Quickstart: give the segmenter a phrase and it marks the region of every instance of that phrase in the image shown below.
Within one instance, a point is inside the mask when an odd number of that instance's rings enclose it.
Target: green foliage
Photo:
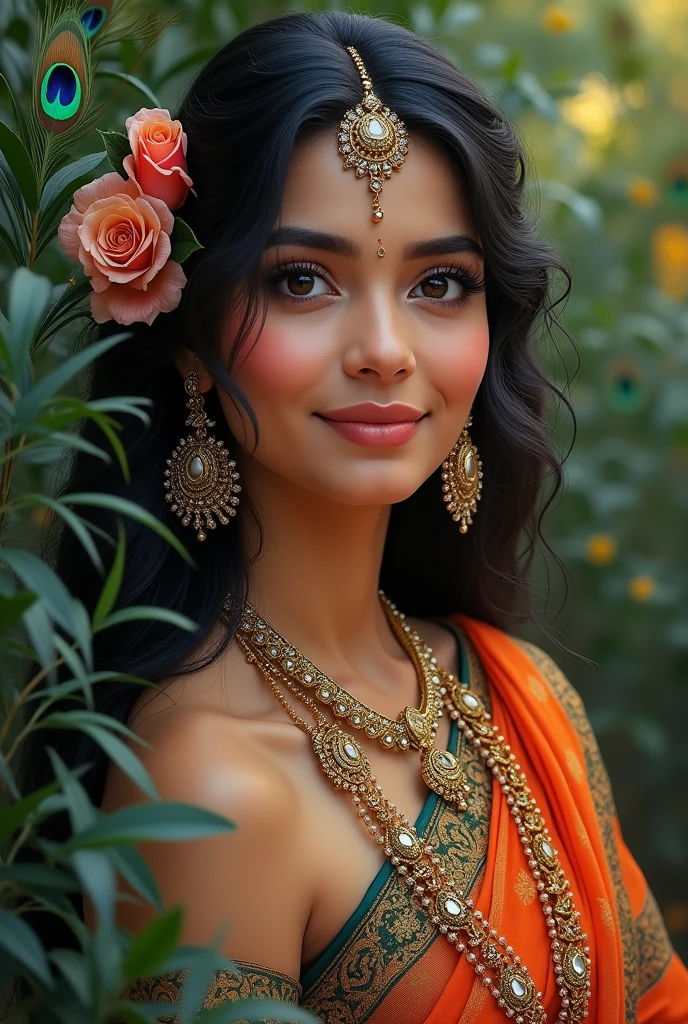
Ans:
[[[85,103],[71,134],[56,143],[39,125],[32,81],[46,42],[30,0],[8,0],[0,8],[0,656],[9,668],[0,679],[0,984],[21,975],[34,995],[7,1019],[48,1024],[58,1004],[69,1022],[155,1021],[156,1006],[121,1002],[121,992],[139,973],[190,966],[181,1024],[191,1020],[215,967],[229,964],[216,950],[180,947],[180,908],[163,911],[157,886],[134,843],[186,839],[232,830],[231,823],[200,809],[161,801],[135,752],[136,735],[93,709],[93,688],[115,680],[148,683],[92,668],[92,635],[122,622],[157,617],[190,631],[196,625],[164,608],[116,608],[125,551],[122,529],[107,573],[80,507],[98,504],[142,523],[191,558],[172,533],[143,509],[110,495],[86,493],[54,498],[50,475],[61,452],[85,450],[109,462],[110,454],[80,437],[78,425],[88,419],[99,427],[127,479],[127,460],[117,435],[123,414],[150,423],[144,401],[130,396],[89,403],[76,398],[74,383],[95,357],[127,336],[123,333],[71,355],[73,328],[86,309],[91,283],[66,263],[54,235],[75,190],[101,172],[105,156],[120,174],[126,139],[117,129],[139,104],[175,108],[181,88],[222,43],[248,24],[286,11],[329,8],[330,3],[259,0],[187,0],[178,24],[174,0],[161,0],[157,17],[127,2],[89,44]],[[563,317],[580,346],[580,366],[561,338],[542,340],[542,359],[560,384],[578,378],[572,397],[580,428],[565,467],[566,497],[548,515],[547,538],[574,574],[573,616],[548,643],[532,628],[528,637],[548,649],[583,694],[611,773],[624,832],[666,914],[678,950],[688,956],[687,821],[680,798],[688,783],[683,723],[688,715],[685,534],[688,450],[688,310],[688,150],[685,143],[687,14],[677,6],[622,0],[621,5],[548,5],[538,0],[416,3],[371,0],[359,9],[410,24],[444,48],[517,123],[539,180],[526,179],[526,194],[544,235],[559,244],[573,270],[574,286]],[[139,784],[151,802],[107,815],[91,805],[79,777],[51,751],[55,781],[37,793],[21,793],[14,770],[26,736],[49,726],[85,733]],[[37,514],[58,516],[104,579],[92,618],[33,550]],[[118,874],[160,915],[134,939],[113,926]],[[39,907],[64,919],[74,934],[76,949],[44,951],[22,912]],[[39,864],[16,862],[40,822],[64,807],[70,815],[72,835],[62,846],[43,844]],[[278,1015],[280,1008],[231,1004],[202,1015],[209,1022]],[[97,931],[89,933],[74,911],[68,894],[87,893],[97,910]],[[543,561],[532,576],[538,594],[553,584],[552,605],[563,599],[562,583]],[[171,257],[181,262],[199,243],[177,217]],[[561,416],[551,425],[555,444],[565,454],[573,436]],[[557,641],[598,663],[599,683],[586,663],[566,656]],[[74,710],[55,712],[54,703],[69,695]]]
[[[6,1021],[46,1024],[58,1019],[77,1024],[156,1020],[170,1005],[123,1002],[127,986],[138,977],[188,967],[179,1010],[180,1021],[255,1019],[267,1011],[275,1018],[284,1007],[261,1003],[255,1011],[234,1003],[219,1013],[197,1013],[215,970],[233,965],[218,952],[221,935],[207,948],[181,946],[183,908],[164,909],[155,879],[135,845],[143,842],[188,841],[232,831],[231,821],[197,806],[163,801],[135,749],[145,742],[119,721],[94,710],[93,688],[117,681],[149,686],[147,681],[105,669],[93,670],[93,636],[116,626],[153,619],[195,632],[197,623],[165,607],[117,607],[125,555],[124,518],[134,519],[173,546],[192,565],[191,555],[165,524],[131,501],[101,493],[52,494],[51,473],[60,454],[85,450],[109,463],[108,450],[81,437],[79,426],[90,419],[99,429],[128,481],[127,457],[118,437],[122,415],[136,416],[144,428],[150,423],[144,399],[128,396],[89,402],[76,397],[78,379],[94,360],[129,336],[125,331],[71,353],[72,325],[86,315],[91,286],[79,269],[63,284],[70,271],[55,243],[56,228],[78,188],[90,181],[106,155],[119,171],[127,138],[115,132],[101,132],[106,151],[76,154],[73,145],[99,123],[113,95],[112,78],[158,106],[154,93],[126,70],[100,68],[93,59],[103,40],[86,40],[78,16],[79,0],[45,1],[36,29],[36,10],[18,0],[0,10],[1,107],[0,112],[0,556],[0,891],[0,977]],[[107,814],[93,804],[80,780],[90,765],[71,771],[51,745],[46,747],[55,778],[36,792],[22,792],[15,768],[27,738],[47,729],[86,735],[141,789],[148,802]],[[76,537],[104,583],[92,615],[73,597],[48,562],[34,552],[36,513],[55,515]],[[70,130],[55,136],[41,118],[50,98],[35,87],[41,62],[68,32],[84,51],[79,111]],[[159,20],[123,0],[102,32],[104,40],[126,48],[134,42],[138,62],[159,35]],[[135,938],[115,924],[119,876],[158,914]],[[94,538],[97,530],[79,511],[85,506],[106,508],[117,516],[118,538],[107,572]],[[27,914],[32,910],[56,916],[73,936],[70,948],[45,949]],[[68,813],[71,831],[64,842],[47,841],[37,833],[40,825],[63,809]],[[200,247],[191,230],[179,221],[173,244],[179,261]],[[95,931],[87,930],[72,898],[87,896],[95,912]],[[110,79],[110,96],[97,106],[92,95],[95,77]],[[33,37],[34,57],[15,68],[7,55],[23,53]],[[304,1013],[289,1015],[305,1022],[314,1019]],[[23,980],[20,995],[12,983]],[[63,116],[52,103],[52,117]]]

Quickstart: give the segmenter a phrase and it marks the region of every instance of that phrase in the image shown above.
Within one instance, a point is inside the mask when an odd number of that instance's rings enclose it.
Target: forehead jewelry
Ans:
[[[383,217],[380,200],[384,180],[390,178],[393,169],[399,170],[404,162],[408,149],[408,132],[403,122],[395,112],[384,106],[373,91],[372,83],[361,57],[353,46],[348,46],[348,50],[361,76],[364,95],[360,103],[346,112],[339,126],[339,151],[343,158],[344,169],[354,169],[357,177],[370,176],[369,187],[373,194],[373,222],[380,222]]]
[[[382,239],[378,237],[378,244],[377,255],[382,258],[386,255],[386,251],[382,244]]]

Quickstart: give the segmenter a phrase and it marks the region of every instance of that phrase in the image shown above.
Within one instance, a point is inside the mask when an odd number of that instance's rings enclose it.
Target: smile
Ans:
[[[323,417],[319,417],[343,437],[358,444],[366,446],[397,446],[407,443],[416,433],[420,421],[411,421],[392,423],[372,423],[357,421],[334,421]]]

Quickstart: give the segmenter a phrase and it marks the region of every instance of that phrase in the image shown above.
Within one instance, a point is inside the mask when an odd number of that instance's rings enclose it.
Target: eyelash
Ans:
[[[415,283],[414,288],[434,276],[451,278],[459,282],[463,288],[461,297],[453,300],[430,300],[450,308],[466,306],[473,295],[485,290],[485,278],[463,263],[436,267],[427,272]],[[330,276],[322,266],[308,261],[284,263],[268,274],[268,283],[273,287],[291,274],[301,272],[310,273],[321,278],[332,285]],[[318,297],[292,295],[281,292],[279,297],[298,304],[311,301]]]

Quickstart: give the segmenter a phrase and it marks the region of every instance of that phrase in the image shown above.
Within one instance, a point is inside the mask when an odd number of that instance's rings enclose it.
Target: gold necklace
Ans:
[[[451,878],[443,858],[431,844],[423,844],[409,820],[384,795],[362,747],[336,723],[330,723],[315,702],[297,686],[287,672],[277,670],[263,655],[263,646],[254,647],[245,632],[236,636],[248,662],[257,664],[270,689],[298,727],[308,735],[323,772],[335,786],[349,792],[359,816],[409,889],[411,900],[429,915],[431,921],[466,960],[508,1018],[515,1018],[514,1024],[548,1024],[541,996],[520,957]],[[542,815],[530,793],[524,773],[479,698],[457,681],[443,696],[450,715],[467,739],[479,750],[506,796],[520,836],[527,862],[536,882],[550,938],[553,964],[561,1002],[556,1021],[562,1024],[579,1024],[587,1016],[590,996],[590,950],[579,924],[580,914],[574,907],[573,896]],[[295,712],[279,688],[275,675],[310,709],[316,724],[311,726]]]
[[[246,601],[239,629],[240,633],[273,671],[277,672],[292,692],[299,697],[292,684],[296,683],[309,689],[316,700],[330,709],[334,716],[345,719],[352,728],[364,731],[367,736],[377,739],[385,749],[414,750],[421,751],[421,774],[427,786],[463,811],[467,809],[465,795],[469,790],[459,759],[449,751],[435,748],[434,740],[448,686],[455,681],[454,676],[437,666],[437,660],[415,630],[404,621],[406,617],[379,591],[380,600],[395,634],[413,662],[420,684],[422,697],[420,708],[405,707],[395,721],[373,710],[321,671],[271,626]]]

